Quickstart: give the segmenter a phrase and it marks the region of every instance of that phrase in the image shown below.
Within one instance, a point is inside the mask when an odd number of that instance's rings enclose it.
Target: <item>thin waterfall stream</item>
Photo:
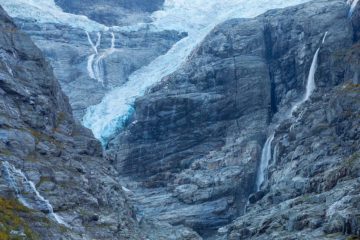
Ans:
[[[261,157],[260,164],[258,168],[258,172],[256,184],[256,189],[257,191],[261,190],[262,185],[268,180],[268,168],[271,161],[273,155],[272,152],[272,144],[275,137],[275,132],[278,125],[275,126],[270,132],[269,136],[266,141],[263,147]],[[316,51],[313,57],[307,80],[306,85],[306,90],[304,95],[302,99],[294,104],[291,108],[289,114],[285,114],[285,116],[279,120],[279,123],[287,119],[291,118],[293,114],[304,102],[308,101],[311,96],[316,88],[315,75],[318,65],[318,59],[320,48],[320,46]],[[326,32],[323,37],[321,44],[324,44],[327,36],[329,32]]]
[[[9,185],[15,193],[18,199],[22,204],[28,208],[46,211],[52,219],[56,221],[57,223],[68,227],[68,224],[58,215],[54,211],[53,207],[48,200],[43,197],[36,188],[35,184],[27,178],[25,174],[21,170],[16,168],[11,164],[5,160],[2,165],[4,173],[5,173],[6,179]],[[26,200],[32,197],[34,197],[34,201]]]

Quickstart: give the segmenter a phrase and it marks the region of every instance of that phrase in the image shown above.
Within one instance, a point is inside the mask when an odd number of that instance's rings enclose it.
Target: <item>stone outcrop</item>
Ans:
[[[25,32],[30,35],[34,42],[42,51],[53,67],[55,75],[69,99],[76,118],[81,120],[87,108],[87,107],[98,104],[107,92],[114,88],[122,85],[126,83],[130,74],[148,64],[157,57],[167,52],[172,45],[185,36],[174,31],[153,32],[145,29],[134,31],[105,30],[97,32],[90,32],[89,35],[94,45],[98,40],[98,34],[102,35],[97,50],[98,54],[95,55],[92,68],[96,76],[91,76],[88,67],[90,56],[95,53],[84,30],[80,28],[75,28],[71,26],[59,24],[34,22],[27,19],[15,18],[16,24]],[[114,41],[114,49],[111,49],[112,40]]]
[[[336,0],[328,1],[319,0],[282,10],[272,10],[254,19],[236,19],[228,21],[216,27],[192,54],[182,68],[166,78],[135,103],[135,113],[124,131],[110,142],[107,148],[107,156],[123,176],[122,181],[132,192],[132,199],[141,214],[174,224],[184,224],[196,230],[206,238],[218,228],[243,214],[250,194],[254,192],[258,165],[260,160],[262,148],[268,133],[268,126],[282,118],[287,110],[303,96],[310,67],[316,50],[321,47],[319,54],[319,66],[315,77],[317,88],[315,96],[321,96],[333,91],[337,85],[356,79],[358,67],[353,60],[348,61],[346,56],[356,43],[357,30],[356,25],[357,12],[353,17],[353,22],[348,16],[349,6],[343,1]],[[250,197],[252,202],[257,201],[268,192],[262,191]],[[319,99],[319,106],[326,106],[328,98]],[[347,149],[348,153],[353,153],[354,149]],[[299,148],[296,155],[303,154]],[[305,130],[313,126],[302,126]],[[342,141],[343,135],[339,135],[338,139]],[[286,145],[289,152],[294,150]],[[261,212],[255,212],[261,217]]]
[[[184,35],[173,31],[153,32],[143,29],[131,31],[104,30],[96,54],[105,54],[100,66],[103,80],[89,78],[86,65],[93,50],[84,31],[65,25],[50,23],[35,23],[26,19],[16,18],[16,24],[29,34],[45,53],[71,102],[75,116],[50,67],[30,38],[18,30],[6,14],[0,10],[0,153],[0,233],[30,239],[129,239],[171,240],[228,239],[354,239],[360,235],[359,177],[360,157],[359,78],[360,60],[360,15],[359,6],[349,17],[349,7],[344,0],[315,0],[308,3],[284,9],[271,10],[253,19],[233,19],[216,26],[178,70],[165,78],[135,102],[135,111],[122,132],[108,143],[103,157],[101,146],[91,133],[77,122],[82,116],[86,107],[98,103],[108,90],[124,84],[130,74],[165,52]],[[58,4],[71,13],[82,14],[108,25],[127,25],[126,21],[137,14],[139,21],[145,21],[151,12],[160,8],[164,1],[93,1],[93,9],[79,1],[58,0]],[[266,181],[257,189],[256,183],[263,147],[272,130],[275,134],[271,146],[271,159]],[[316,90],[309,99],[289,116],[289,111],[304,95],[310,67],[317,58],[315,77]],[[103,6],[110,3],[117,5],[105,17]],[[89,37],[96,43],[97,32],[89,32]],[[114,38],[114,48],[110,49]]]
[[[107,163],[103,160],[101,146],[91,133],[74,120],[67,97],[63,94],[50,66],[44,59],[43,55],[27,35],[19,31],[5,12],[0,9],[0,121],[0,197],[1,201],[0,232],[1,239],[115,239],[140,239],[133,209],[129,205],[121,186],[117,180],[118,173]]]
[[[359,176],[360,157],[359,148],[360,141],[359,102],[360,86],[349,81],[333,89],[326,88],[326,94],[318,92],[314,95],[311,101],[298,110],[302,113],[295,122],[284,122],[278,129],[273,145],[276,150],[270,170],[270,177],[268,186],[261,194],[257,193],[250,197],[251,204],[247,207],[247,213],[228,226],[221,230],[227,234],[216,239],[352,239],[360,235]]]
[[[197,233],[188,228],[181,226],[174,227],[169,224],[147,219],[137,214],[128,199],[129,190],[120,185],[119,173],[104,159],[100,142],[94,138],[92,133],[81,125],[73,116],[69,102],[56,79],[49,64],[27,34],[20,32],[7,14],[0,7],[0,30],[2,34],[0,40],[0,199],[0,239],[102,239],[157,240],[161,239],[182,240],[196,240],[200,239]]]

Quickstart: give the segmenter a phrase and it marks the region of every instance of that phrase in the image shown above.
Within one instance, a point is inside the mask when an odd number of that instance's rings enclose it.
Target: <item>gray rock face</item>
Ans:
[[[306,84],[311,63],[315,52],[322,45],[319,55],[319,65],[316,77],[318,108],[327,104],[329,97],[322,97],[336,86],[350,79],[356,79],[358,68],[354,61],[347,61],[358,32],[356,12],[352,21],[347,17],[349,8],[344,1],[326,1],[320,0],[282,10],[273,10],[254,19],[237,19],[228,21],[215,28],[199,47],[193,52],[188,61],[181,69],[166,78],[146,95],[135,102],[135,114],[124,131],[109,143],[106,156],[124,176],[122,182],[133,192],[131,197],[139,212],[145,215],[174,224],[184,224],[196,230],[207,237],[216,229],[243,214],[249,195],[255,191],[255,181],[262,148],[266,138],[268,125],[278,120],[291,105],[302,97]],[[307,148],[300,145],[308,135],[304,135],[294,147],[284,146],[296,159],[304,155]],[[296,183],[291,191],[308,185],[308,179],[295,172],[304,169],[304,164],[292,170]],[[239,235],[243,229],[234,227],[227,236],[232,239],[248,239],[254,235]],[[268,193],[264,191],[251,196],[250,204],[266,198]],[[287,176],[290,167],[286,168],[276,162],[274,166],[283,176]],[[256,226],[255,216],[262,217],[260,209],[240,223],[250,221]],[[272,174],[269,185],[280,183],[289,188],[288,182],[282,182]],[[282,206],[280,202],[293,198],[294,194],[272,203],[277,206]],[[302,126],[303,134],[312,128],[313,124]],[[350,154],[354,153],[354,149],[343,148]],[[320,116],[318,113],[310,118],[314,121]],[[285,132],[286,137],[291,138],[293,133]],[[354,101],[358,93],[352,93],[356,96],[348,97]],[[343,141],[344,135],[338,135],[339,141]],[[351,141],[356,139],[356,130],[351,130],[355,132]],[[331,158],[325,158],[323,162],[329,163]],[[335,109],[333,115],[342,114]],[[265,240],[268,233],[262,233]],[[281,129],[288,125],[283,122]],[[312,166],[311,161],[307,161],[308,166]],[[250,231],[255,227],[250,225]],[[314,146],[312,151],[318,148]]]
[[[142,186],[155,189],[148,191],[143,189],[139,190],[140,198],[140,210],[153,216],[158,211],[159,218],[175,224],[183,223],[198,230],[215,228],[228,222],[237,215],[246,202],[241,197],[250,193],[255,180],[257,160],[261,151],[261,143],[264,139],[263,131],[267,123],[270,101],[270,87],[266,60],[262,54],[265,48],[259,23],[255,21],[242,21],[240,25],[236,19],[216,28],[200,48],[194,52],[190,61],[185,67],[169,77],[168,81],[137,101],[134,121],[123,134],[109,144],[109,152],[119,170],[125,175],[135,176],[143,179]],[[227,42],[223,43],[223,39],[233,39],[232,45],[226,46]],[[240,185],[248,187],[240,189]],[[165,186],[166,190],[161,191]]]
[[[40,50],[36,47],[28,36],[18,30],[5,12],[0,7],[0,107],[0,173],[1,225],[0,229],[2,236],[7,236],[11,239],[35,239],[140,239],[134,213],[128,203],[124,193],[116,178],[118,174],[110,165],[103,161],[101,146],[88,130],[82,127],[74,120],[68,100],[61,90],[53,74],[50,66],[45,60]],[[18,223],[13,223],[6,221],[6,214],[19,217]],[[18,205],[14,205],[14,201],[19,201]]]
[[[359,168],[360,164],[359,145],[360,134],[359,127],[359,85],[349,82],[333,89],[328,89],[326,94],[316,93],[311,102],[300,109],[304,113],[294,122],[287,122],[280,126],[273,144],[277,151],[271,167],[269,185],[264,196],[254,203],[249,205],[246,214],[222,231],[227,232],[223,239],[350,239],[359,235],[359,208]],[[295,124],[293,128],[289,128],[291,124]],[[222,239],[219,235],[218,239]]]
[[[360,126],[359,117],[359,59],[360,13],[357,7],[352,17],[348,16],[349,6],[342,0],[317,0],[309,3],[281,10],[272,10],[254,19],[234,19],[217,26],[191,55],[187,63],[135,102],[135,113],[122,133],[110,141],[103,159],[101,147],[90,132],[79,125],[72,115],[69,103],[40,52],[29,39],[17,29],[4,12],[0,14],[0,106],[0,202],[10,206],[11,212],[20,218],[21,227],[7,233],[15,237],[39,233],[41,239],[148,239],[152,240],[245,239],[347,239],[360,236],[359,217],[359,165]],[[94,53],[84,31],[57,24],[37,24],[17,18],[17,24],[29,33],[46,54],[71,101],[77,117],[81,118],[85,108],[100,101],[105,92],[124,83],[129,74],[168,50],[182,35],[175,32],[152,33],[145,30],[135,32],[102,32],[96,55],[112,53],[99,60],[100,78],[90,80],[87,65],[89,56]],[[272,154],[267,181],[262,186],[261,190],[256,192],[256,181],[262,149],[271,129],[278,124],[271,147]],[[312,97],[295,111],[293,117],[283,117],[287,110],[303,96],[311,63],[318,48],[318,66],[315,76],[316,90]],[[160,2],[134,1],[132,6],[118,1],[121,8],[131,12],[150,12],[158,8]],[[89,15],[89,8],[78,1],[64,2],[72,11]],[[97,11],[98,20],[111,25],[112,14],[108,20]],[[89,37],[96,43],[97,33],[89,33]],[[96,11],[105,2],[96,1]],[[116,40],[112,49],[112,33]]]
[[[59,80],[64,91],[69,98],[75,117],[81,120],[88,106],[97,105],[108,91],[125,83],[131,73],[148,64],[157,57],[167,52],[172,45],[185,36],[174,31],[152,32],[148,30],[142,30],[131,32],[109,31],[89,33],[90,38],[95,45],[98,40],[98,33],[101,36],[96,55],[93,49],[84,30],[64,25],[47,23],[47,24],[34,22],[24,19],[15,19],[18,26],[31,36],[37,46],[42,50],[54,69],[55,76]],[[91,70],[95,73],[93,77],[89,71],[89,58],[95,54],[91,66]],[[112,39],[115,42],[112,50]]]
[[[0,30],[2,34],[0,40],[0,201],[0,234],[11,239],[110,239],[158,240],[170,235],[172,240],[196,240],[200,239],[197,233],[188,228],[181,226],[174,227],[168,224],[146,219],[136,214],[128,199],[128,190],[120,185],[119,173],[103,158],[101,145],[93,136],[89,130],[84,128],[74,119],[67,97],[63,94],[50,66],[45,60],[42,54],[27,35],[18,30],[6,13],[0,7]]]
[[[149,13],[159,10],[162,6],[165,0],[89,0],[85,2],[80,0],[55,0],[55,3],[59,6],[66,12],[88,16],[91,19],[109,26],[119,26],[131,24],[138,22],[151,21]]]

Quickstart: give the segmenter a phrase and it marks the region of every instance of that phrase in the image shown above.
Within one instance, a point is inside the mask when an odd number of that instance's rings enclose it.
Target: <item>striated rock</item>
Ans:
[[[107,157],[124,176],[122,181],[132,192],[132,199],[139,212],[144,215],[176,225],[183,224],[196,230],[206,238],[212,236],[215,230],[243,214],[245,209],[268,198],[273,182],[288,176],[291,169],[305,170],[305,165],[296,165],[309,151],[320,156],[329,152],[317,138],[311,145],[299,144],[312,136],[327,137],[332,134],[327,125],[322,122],[325,118],[336,118],[342,108],[335,108],[326,114],[320,111],[312,116],[313,122],[299,131],[296,127],[289,131],[293,119],[280,124],[273,145],[277,148],[270,173],[271,179],[263,191],[249,196],[255,189],[258,164],[269,124],[277,122],[295,102],[299,100],[303,95],[313,55],[320,46],[318,70],[315,77],[318,89],[313,99],[324,105],[329,98],[322,98],[325,93],[331,92],[333,87],[356,77],[357,66],[351,66],[346,57],[354,47],[355,23],[347,17],[349,8],[344,1],[326,1],[320,0],[280,10],[272,10],[254,19],[234,19],[217,26],[191,55],[184,66],[136,101],[135,113],[124,131],[107,145]],[[254,224],[264,221],[256,230],[268,237],[267,228],[278,229],[288,220],[286,231],[301,231],[309,226],[316,229],[324,218],[318,211],[325,208],[318,202],[314,207],[315,217],[309,221],[301,215],[306,208],[297,209],[297,216],[288,211],[281,217],[287,219],[272,223],[259,211],[240,222],[235,231],[223,229],[229,239],[248,239],[254,236]],[[310,187],[309,176],[294,174],[291,179],[282,183],[283,188],[273,191],[271,202],[275,206],[306,193],[304,189]],[[289,166],[275,179],[273,172],[282,161],[280,156],[285,151],[289,152]],[[338,158],[327,158],[323,164],[312,164],[307,161],[307,166],[315,168],[315,172],[323,171],[330,163],[338,161]],[[308,116],[306,111],[299,110],[295,112],[298,121]],[[323,177],[329,181],[325,188],[333,188],[336,181],[329,177]],[[278,139],[279,133],[288,136],[279,144]],[[263,211],[272,212],[272,208],[264,208]],[[355,149],[348,149],[348,154],[353,153]],[[274,229],[274,239],[279,235]],[[282,190],[291,187],[291,192]],[[293,141],[302,141],[294,145]]]
[[[358,148],[359,144],[359,86],[350,82],[339,86],[333,89],[328,88],[326,94],[317,93],[316,98],[302,108],[304,113],[296,125],[296,136],[290,140],[287,132],[277,134],[274,144],[280,145],[276,163],[271,169],[268,193],[260,200],[249,205],[247,213],[229,226],[223,239],[351,239],[351,236],[359,236],[359,215],[359,165],[360,157]],[[334,111],[336,108],[337,120],[329,121],[325,118],[320,122],[314,123],[318,115],[324,116],[324,111]],[[292,155],[297,145],[310,150],[305,152],[297,159],[293,159]],[[308,128],[317,129],[317,133],[305,137],[302,133],[306,132]],[[284,148],[280,146],[286,141],[290,142],[289,147]],[[315,142],[317,147],[311,149]],[[217,239],[222,239],[219,235]]]
[[[116,178],[118,174],[111,166],[102,160],[102,150],[98,141],[94,139],[90,131],[82,127],[74,120],[68,100],[61,90],[59,85],[55,78],[49,65],[38,48],[34,45],[29,37],[17,29],[13,22],[4,11],[0,8],[0,47],[0,191],[1,207],[0,228],[1,238],[9,236],[13,238],[32,239],[141,239],[134,213]],[[5,217],[14,218],[14,223],[7,227],[2,224],[9,224]]]
[[[35,43],[42,51],[53,67],[55,75],[69,99],[76,118],[81,120],[87,108],[90,106],[98,104],[109,90],[122,85],[126,83],[130,74],[148,64],[157,57],[167,52],[173,44],[186,35],[173,31],[153,32],[147,29],[135,31],[103,30],[88,33],[83,29],[61,24],[34,22],[27,19],[16,18],[15,20],[18,26],[32,37]],[[94,50],[89,41],[87,33],[93,44],[99,43],[95,54]],[[93,61],[89,60],[93,55]]]
[[[44,57],[27,36],[20,32],[4,12],[0,11],[0,106],[0,216],[0,232],[5,218],[14,218],[19,225],[6,222],[6,234],[14,238],[21,237],[33,238],[37,234],[43,239],[148,239],[152,240],[247,239],[351,239],[360,236],[359,175],[359,108],[359,8],[349,17],[349,6],[342,0],[317,0],[290,8],[273,10],[253,19],[234,19],[217,26],[192,53],[180,69],[165,78],[136,101],[134,114],[127,123],[124,131],[109,141],[104,159],[99,142],[73,118],[70,106]],[[113,28],[90,32],[59,23],[34,23],[27,19],[17,18],[17,24],[30,35],[45,52],[71,101],[77,118],[81,118],[86,107],[100,101],[106,91],[125,83],[130,74],[165,52],[185,35],[169,31],[157,33],[148,30],[122,31]],[[126,18],[134,17],[144,22],[149,13],[159,8],[163,1],[118,1],[106,17],[102,5],[113,1],[94,1],[93,9],[79,1],[59,1],[58,5],[70,7],[66,11],[82,14],[109,25],[126,24]],[[257,177],[264,142],[270,143],[271,157],[265,181],[257,192]],[[318,64],[314,74],[316,88],[310,99],[289,114],[289,110],[303,97],[313,60]],[[274,141],[265,141],[273,133]]]

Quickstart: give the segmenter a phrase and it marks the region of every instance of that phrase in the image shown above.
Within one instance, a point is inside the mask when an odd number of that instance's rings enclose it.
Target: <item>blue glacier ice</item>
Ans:
[[[121,31],[131,31],[145,27],[152,31],[175,30],[188,33],[188,36],[177,43],[164,55],[160,56],[148,65],[138,70],[131,75],[127,83],[109,92],[98,105],[89,107],[83,119],[83,124],[91,129],[96,137],[104,143],[121,129],[125,120],[129,118],[128,114],[132,114],[132,110],[135,99],[145,93],[147,89],[178,69],[186,60],[194,48],[199,45],[208,33],[217,25],[231,18],[245,18],[254,17],[270,9],[279,8],[300,4],[311,0],[259,0],[255,1],[239,0],[225,0],[221,1],[215,0],[165,0],[163,9],[152,14],[152,22],[148,23],[134,24],[133,26],[115,27],[110,28],[89,19],[87,17],[63,12],[52,0],[0,0],[0,4],[14,17],[28,18],[43,23],[58,23],[81,29],[90,33]],[[89,37],[89,41],[94,52],[88,59],[87,69],[90,77],[102,82],[101,61],[115,50],[112,45],[105,53],[98,53],[93,40]]]
[[[66,13],[62,11],[62,9],[55,4],[54,0],[0,0],[1,6],[13,17],[17,17],[27,19],[31,19],[41,23],[55,23],[62,24],[86,30],[90,32],[95,31],[104,31],[108,30],[108,27],[96,22],[89,19],[85,16]]]
[[[160,81],[166,76],[174,72],[184,63],[191,52],[205,37],[215,26],[228,19],[240,17],[254,17],[270,9],[279,8],[306,2],[309,0],[261,0],[257,1],[235,0],[225,0],[221,1],[213,0],[195,0],[191,1],[185,0],[166,0],[163,10],[155,12],[152,16],[153,20],[151,24],[154,30],[171,30],[186,31],[188,36],[177,43],[164,55],[160,56],[148,65],[133,73],[126,84],[111,91],[104,97],[101,103],[88,109],[83,119],[83,124],[92,130],[95,136],[104,143],[108,139],[119,131],[124,126],[120,124],[127,114],[132,113],[129,110],[133,105],[136,98],[144,94],[148,88]]]

